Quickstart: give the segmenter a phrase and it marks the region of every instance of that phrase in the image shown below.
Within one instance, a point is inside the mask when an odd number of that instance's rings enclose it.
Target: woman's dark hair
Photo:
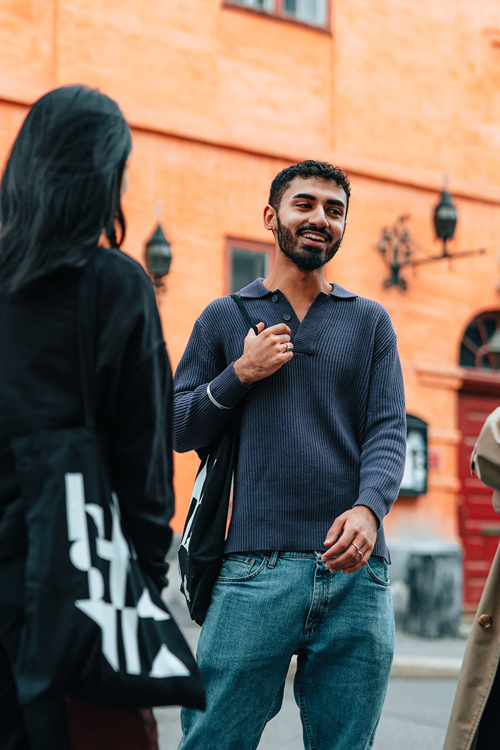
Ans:
[[[290,166],[284,169],[276,175],[271,185],[270,191],[269,204],[278,212],[282,196],[294,178],[299,177],[307,178],[314,177],[323,180],[333,182],[342,187],[346,195],[346,215],[351,191],[348,175],[339,167],[334,166],[326,162],[311,160],[306,160]]]
[[[33,105],[24,122],[9,155],[0,186],[0,289],[11,293],[60,267],[77,267],[85,264],[103,230],[111,246],[120,247],[125,235],[125,222],[121,207],[120,192],[125,164],[131,149],[130,131],[117,104],[96,89],[75,85],[56,89],[43,96]]]

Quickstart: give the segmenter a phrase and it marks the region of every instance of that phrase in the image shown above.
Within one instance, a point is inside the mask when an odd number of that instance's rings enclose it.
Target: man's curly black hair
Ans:
[[[342,187],[346,195],[346,215],[348,210],[349,197],[351,192],[350,183],[347,174],[339,167],[334,166],[326,162],[311,160],[305,160],[284,169],[276,175],[272,182],[270,190],[269,204],[278,212],[282,197],[292,180],[297,177],[309,178],[312,177],[328,181],[333,182]]]

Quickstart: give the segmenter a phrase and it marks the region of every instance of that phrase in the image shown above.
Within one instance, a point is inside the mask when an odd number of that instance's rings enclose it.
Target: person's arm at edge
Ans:
[[[100,302],[100,340],[98,362],[98,378],[102,386],[100,408],[103,431],[107,438],[111,470],[125,528],[145,569],[161,589],[166,583],[165,575],[168,568],[165,560],[173,535],[169,524],[174,512],[172,432],[173,402],[173,382],[154,292],[150,281],[140,266],[130,259],[116,261],[103,255],[102,263],[111,267],[101,267]],[[115,278],[120,278],[120,284],[116,284]]]

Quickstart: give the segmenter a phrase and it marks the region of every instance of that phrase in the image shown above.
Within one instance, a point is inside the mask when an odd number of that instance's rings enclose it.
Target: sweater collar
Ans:
[[[264,286],[262,278],[258,278],[250,284],[242,289],[238,293],[240,297],[247,298],[263,298],[268,295],[274,294],[275,290],[269,290]],[[332,284],[333,290],[328,294],[324,294],[327,296],[346,299],[349,298],[355,298],[359,295],[352,293],[335,283]]]

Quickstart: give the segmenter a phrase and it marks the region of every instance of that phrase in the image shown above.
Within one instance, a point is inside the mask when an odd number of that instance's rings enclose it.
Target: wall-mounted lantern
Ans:
[[[446,244],[448,240],[453,238],[457,222],[457,212],[450,195],[445,187],[441,195],[440,200],[435,209],[433,218],[436,236],[436,239],[441,239],[443,243],[443,249],[442,256],[437,257],[447,257],[448,255]]]
[[[377,251],[381,254],[390,271],[390,276],[385,279],[383,283],[386,288],[397,286],[404,292],[407,288],[407,282],[400,274],[401,269],[407,267],[413,267],[446,259],[470,256],[485,253],[485,248],[454,253],[448,253],[447,242],[453,238],[457,222],[457,212],[451,197],[445,186],[434,211],[433,217],[436,239],[441,239],[443,247],[440,255],[431,255],[421,249],[411,236],[406,225],[409,215],[403,215],[398,218],[392,227],[384,227],[376,246]]]
[[[172,255],[171,246],[167,239],[159,222],[145,245],[145,259],[148,272],[152,278],[156,291],[159,292],[165,290],[165,285],[163,279],[169,272],[172,259]]]

